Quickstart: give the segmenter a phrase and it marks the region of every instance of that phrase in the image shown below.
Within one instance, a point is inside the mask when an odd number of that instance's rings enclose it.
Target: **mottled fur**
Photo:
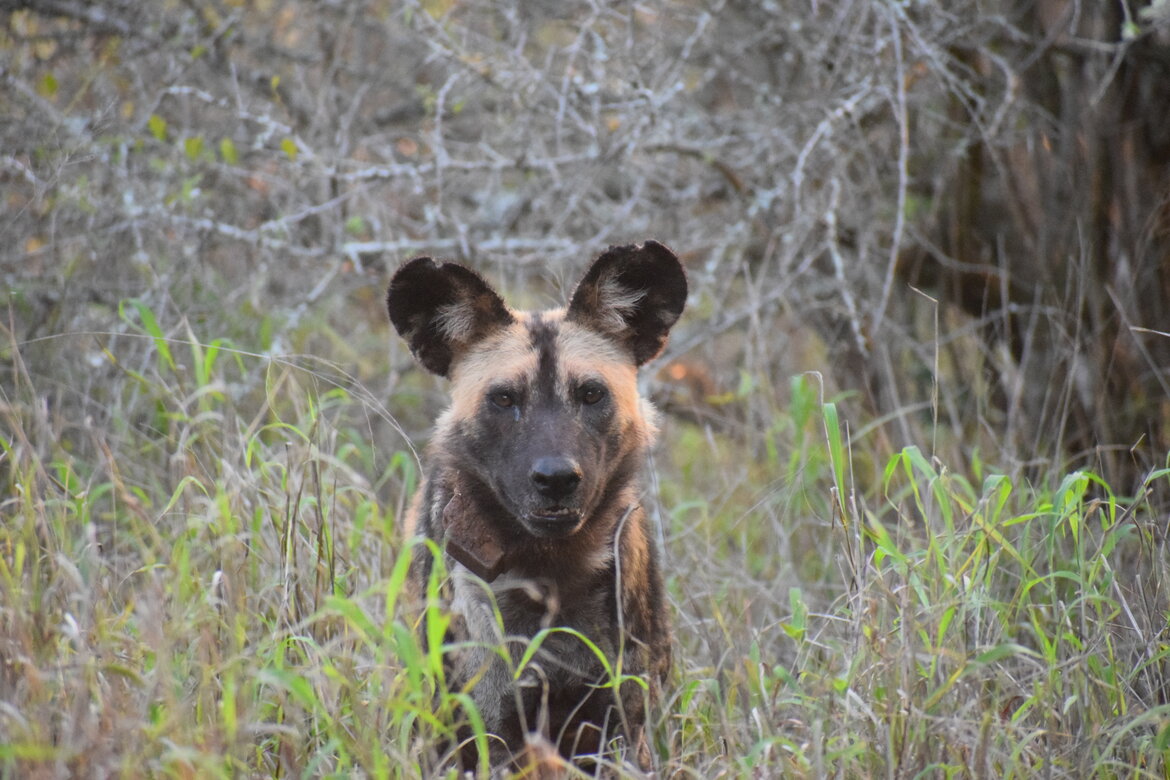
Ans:
[[[398,269],[386,297],[392,322],[425,368],[452,379],[452,404],[438,419],[424,482],[414,502],[406,531],[445,544],[449,580],[441,592],[455,618],[449,639],[464,643],[447,655],[452,689],[468,687],[489,731],[494,734],[492,762],[515,761],[529,743],[554,744],[565,757],[604,753],[620,737],[638,764],[649,766],[645,704],[654,700],[670,665],[669,630],[657,553],[640,503],[642,463],[656,432],[654,414],[637,390],[637,367],[659,354],[686,301],[686,278],[675,255],[658,243],[610,248],[588,270],[565,309],[542,312],[513,312],[482,279],[462,266],[418,258]],[[642,677],[649,689],[627,681],[616,696],[597,658],[577,636],[550,633],[518,681],[493,648],[507,642],[514,665],[535,633],[552,626],[572,628],[590,639],[623,674]],[[420,545],[410,575],[420,593],[434,565],[430,551]],[[497,623],[493,602],[504,622]]]

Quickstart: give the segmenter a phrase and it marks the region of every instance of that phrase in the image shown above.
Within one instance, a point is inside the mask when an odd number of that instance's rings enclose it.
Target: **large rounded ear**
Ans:
[[[636,365],[641,365],[659,355],[665,346],[669,331],[683,311],[687,295],[687,281],[683,267],[673,252],[658,242],[648,241],[643,244],[611,247],[598,258],[588,270],[573,293],[566,318],[595,330],[625,345],[630,351]]]
[[[390,318],[398,333],[407,341],[414,356],[427,370],[444,377],[449,376],[454,361],[471,345],[489,335],[495,330],[513,322],[513,317],[498,294],[476,272],[454,263],[439,263],[428,257],[420,257],[407,262],[396,272],[389,285],[386,300]]]

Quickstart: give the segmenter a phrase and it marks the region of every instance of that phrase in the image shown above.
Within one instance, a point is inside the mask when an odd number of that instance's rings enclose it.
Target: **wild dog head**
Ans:
[[[548,541],[573,536],[638,473],[639,459],[653,434],[653,421],[644,411],[636,380],[637,368],[660,353],[685,304],[688,283],[676,255],[660,243],[648,243],[610,248],[593,263],[577,286],[566,308],[540,312],[513,311],[480,276],[461,266],[421,257],[404,264],[393,278],[386,298],[391,320],[423,367],[452,381],[452,404],[439,420],[436,433],[442,454],[457,470],[489,493],[493,502],[529,537]]]

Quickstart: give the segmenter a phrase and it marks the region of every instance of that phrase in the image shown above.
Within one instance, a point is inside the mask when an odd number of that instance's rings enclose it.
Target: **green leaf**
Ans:
[[[260,672],[256,677],[261,684],[271,685],[286,692],[305,709],[310,712],[314,712],[324,709],[318,696],[309,680],[304,676],[282,668],[268,668]]]
[[[35,762],[48,762],[58,759],[58,749],[49,744],[33,742],[12,742],[10,743],[0,744],[0,758],[6,761],[17,760],[23,760]]]
[[[365,611],[355,602],[347,598],[332,595],[326,598],[326,607],[344,619],[350,629],[358,633],[363,641],[368,642],[381,633],[378,627]]]
[[[1011,642],[997,645],[985,651],[973,659],[973,664],[980,666],[995,664],[1009,657],[1020,655],[1036,658],[1038,654],[1027,648]]]
[[[184,151],[189,160],[196,161],[203,149],[203,139],[199,136],[184,138]]]
[[[153,311],[143,302],[137,299],[132,299],[128,301],[135,309],[139,317],[143,330],[153,339],[157,352],[171,372],[177,370],[176,364],[171,353],[167,339],[158,323]],[[118,306],[123,320],[128,321],[124,307],[125,301]]]
[[[167,136],[167,121],[156,114],[152,114],[148,120],[148,128],[152,135],[159,141],[165,141]]]
[[[956,608],[952,605],[945,610],[939,621],[937,634],[938,638],[938,646],[941,647],[943,639],[956,613]]]
[[[45,98],[53,99],[57,96],[59,89],[59,83],[52,72],[46,72],[40,81],[37,87],[37,92]]]
[[[868,516],[868,535],[879,551],[899,564],[904,565],[908,562],[909,558],[899,550],[895,542],[886,527],[874,516]],[[875,562],[880,562],[875,550]]]
[[[296,161],[298,150],[296,143],[290,138],[285,138],[280,143],[280,147],[290,160]]]
[[[829,402],[822,405],[822,419],[826,435],[830,460],[830,465],[837,490],[837,500],[840,506],[843,522],[847,516],[846,512],[847,502],[846,482],[848,471],[848,467],[837,407],[835,403]]]
[[[490,771],[489,756],[489,751],[486,738],[487,732],[486,726],[472,696],[465,694],[456,694],[453,698],[459,703],[463,711],[470,722],[478,756],[479,766],[479,776],[484,777],[489,776]]]
[[[808,609],[803,600],[801,588],[793,587],[789,589],[790,610],[792,614],[791,621],[782,623],[781,627],[789,637],[797,641],[802,641],[806,634]]]
[[[238,154],[235,146],[233,142],[230,138],[223,138],[220,143],[220,154],[224,162],[233,166],[238,163]]]
[[[1155,739],[1155,748],[1158,752],[1163,753],[1170,749],[1170,722],[1167,722],[1158,733]]]

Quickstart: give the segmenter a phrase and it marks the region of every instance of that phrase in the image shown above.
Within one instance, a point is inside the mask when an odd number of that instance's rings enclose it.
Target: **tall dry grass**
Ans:
[[[649,497],[667,565],[678,669],[655,729],[660,773],[683,776],[1165,776],[1170,735],[1166,683],[1166,332],[1146,304],[1164,289],[1159,198],[1145,195],[1154,164],[1128,178],[1092,179],[1113,152],[1158,142],[1157,111],[1133,112],[1124,95],[1158,94],[1164,23],[1133,2],[1067,19],[1042,13],[1061,4],[750,3],[524,4],[467,2],[71,4],[1,2],[0,261],[4,301],[0,342],[0,776],[421,776],[441,773],[456,700],[442,695],[440,645],[421,651],[414,616],[398,604],[404,545],[399,522],[420,470],[419,454],[446,389],[418,372],[385,324],[381,288],[396,262],[424,251],[474,264],[524,306],[558,305],[587,259],[605,245],[658,237],[683,254],[694,292],[667,354],[645,383],[666,414]],[[1122,188],[1111,213],[1048,197]],[[1131,142],[1100,146],[1108,117],[1125,115]],[[1110,108],[1059,113],[1039,94],[1046,85],[1068,105]],[[1126,38],[1101,19],[1126,10]]]

